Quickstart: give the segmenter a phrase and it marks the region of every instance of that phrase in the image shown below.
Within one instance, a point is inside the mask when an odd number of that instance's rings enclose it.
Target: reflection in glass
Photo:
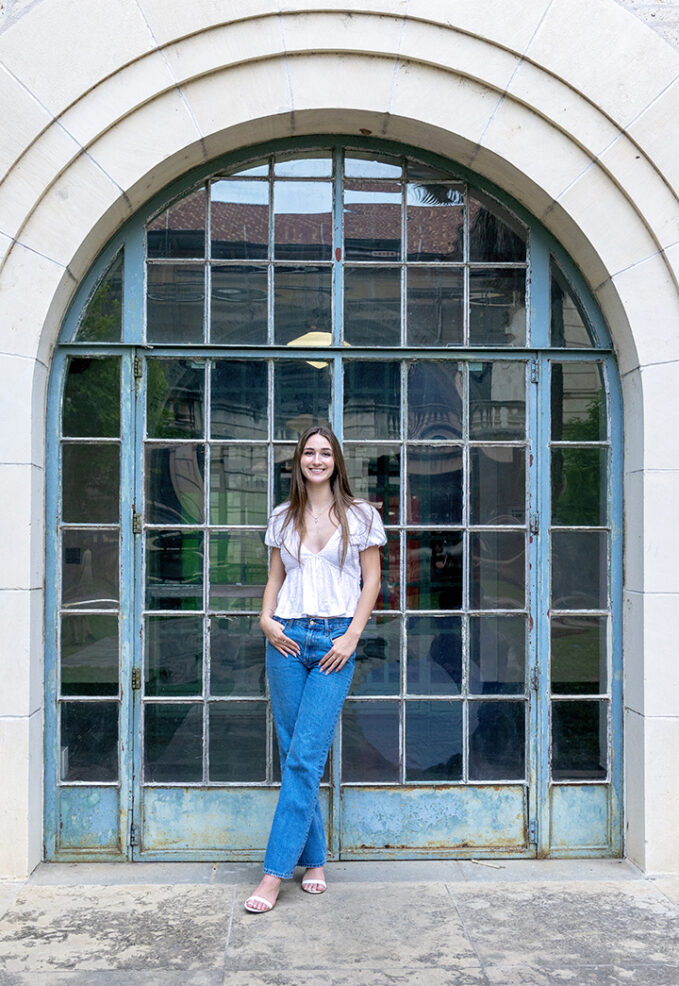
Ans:
[[[557,780],[588,780],[605,779],[607,775],[608,730],[607,725],[607,701],[552,701],[552,779]]]
[[[144,706],[144,782],[188,783],[201,781],[203,776],[202,763],[202,705],[193,703],[170,703],[156,704],[147,702]]]
[[[115,437],[120,435],[120,361],[118,357],[93,358],[70,358],[64,394],[62,414],[62,435],[71,437]]]
[[[255,164],[251,162],[245,168],[237,166],[237,170],[226,169],[223,176],[238,177],[266,177],[269,173],[269,167],[268,158],[263,158],[260,163]]]
[[[118,444],[77,444],[67,443],[62,446],[62,518],[65,523],[117,523],[119,516],[120,449]]]
[[[525,778],[525,703],[516,701],[482,701],[469,703],[469,780],[520,780]]]
[[[117,530],[101,531],[66,529],[62,534],[63,563],[62,576],[62,606],[67,607],[78,606],[82,608],[101,609],[117,608],[119,588],[119,536]]]
[[[209,756],[210,762],[209,781],[230,782],[266,781],[266,706],[264,702],[230,702],[210,704],[209,709]]]
[[[407,169],[408,179],[413,182],[426,183],[450,182],[455,176],[450,171],[441,169],[420,161],[409,159],[407,162]]]
[[[268,257],[269,186],[267,182],[255,181],[224,180],[211,183],[211,255],[213,259],[259,259]]]
[[[470,524],[512,525],[525,523],[525,452],[523,448],[504,446],[483,446],[470,449],[471,480],[470,485]]]
[[[400,605],[400,585],[401,581],[400,568],[400,536],[398,532],[392,531],[387,531],[387,544],[380,548],[382,582],[375,609],[398,609]]]
[[[205,255],[206,197],[205,188],[200,189],[187,195],[164,210],[147,224],[147,256],[152,257],[175,258],[197,257],[202,259]]]
[[[61,695],[117,695],[119,659],[118,640],[118,615],[70,614],[61,617]]]
[[[407,260],[412,261],[461,261],[463,257],[464,201],[462,186],[446,185],[435,182],[423,182],[407,185]]]
[[[463,472],[462,446],[432,446],[416,445],[407,447],[407,490],[408,522],[415,524],[462,524]]]
[[[606,440],[606,410],[601,365],[595,362],[570,361],[552,363],[551,393],[552,439],[556,441],[589,441]]]
[[[267,272],[266,267],[213,265],[211,273],[211,323],[210,336],[212,343],[220,345],[248,345],[265,344],[267,340]]]
[[[398,694],[400,690],[400,620],[398,616],[383,616],[377,615],[370,620],[363,633],[357,649],[355,671],[350,691],[354,695],[383,695]]]
[[[273,499],[275,505],[283,502],[289,498],[292,465],[292,461],[294,450],[294,445],[276,445],[274,448],[274,464]]]
[[[279,176],[301,178],[328,177],[332,175],[332,159],[330,153],[325,151],[313,152],[305,151],[301,154],[297,153],[289,155],[285,154],[277,155],[274,161],[274,175]]]
[[[469,289],[470,295],[470,345],[521,346],[526,344],[526,329],[525,270],[508,268],[491,271],[484,269],[471,269]]]
[[[521,616],[471,616],[469,623],[469,691],[473,694],[523,694],[525,685],[525,667],[526,647],[525,618]]]
[[[525,604],[525,536],[523,532],[503,531],[490,531],[483,533],[470,533],[470,606],[475,609],[508,609],[523,608]]]
[[[279,360],[274,367],[275,376],[274,393],[274,437],[280,439],[297,439],[309,426],[318,424],[329,425],[330,416],[331,386],[330,370],[328,366],[313,365],[306,361],[298,360]]]
[[[277,266],[274,270],[274,336],[276,344],[293,345],[313,348],[330,344],[332,328],[331,313],[332,267],[285,267]]]
[[[209,606],[215,610],[251,610],[259,608],[261,598],[267,578],[267,552],[264,542],[264,532],[233,533],[229,532],[211,532],[209,553],[210,579]]]
[[[213,362],[211,381],[211,437],[225,439],[249,439],[266,440],[268,436],[267,403],[268,398],[267,367],[265,361],[226,359],[217,359]]]
[[[205,301],[205,273],[203,265],[149,264],[147,270],[147,341],[155,343],[178,343],[203,342],[203,329]]]
[[[589,348],[594,344],[582,309],[570,288],[564,276],[553,261],[550,266],[551,284],[551,346],[564,347]]]
[[[600,526],[606,524],[607,502],[607,450],[598,448],[576,447],[552,448],[551,476],[552,486],[552,523],[556,525]]]
[[[391,361],[354,361],[345,363],[344,372],[344,439],[398,439],[400,435],[400,363]]]
[[[332,184],[323,182],[282,182],[274,182],[274,254],[277,259],[306,260],[329,260],[331,255],[333,227],[332,218]]]
[[[551,686],[553,694],[596,694],[605,693],[607,689],[607,621],[605,617],[566,616],[560,617],[553,616],[551,620]]]
[[[398,158],[387,155],[381,155],[369,152],[352,151],[345,156],[344,168],[346,177],[371,178],[399,178],[403,172],[401,162]]]
[[[400,344],[401,308],[401,272],[399,268],[379,268],[373,267],[357,268],[347,267],[345,271],[344,336],[347,343],[352,346],[394,346]]]
[[[434,609],[451,610],[460,609],[462,605],[462,573],[463,540],[462,533],[457,531],[434,533],[419,531],[408,534],[406,544],[406,569],[407,573],[406,604],[409,610]]]
[[[203,632],[203,621],[201,616],[147,616],[145,624],[145,694],[166,696],[177,695],[200,695],[202,690]]]
[[[344,782],[399,782],[399,702],[387,700],[364,701],[348,700],[345,704],[342,715],[342,777]]]
[[[123,252],[121,249],[92,295],[80,320],[76,336],[76,341],[111,342],[120,341],[122,332],[123,272]]]
[[[411,346],[451,346],[463,343],[464,307],[464,275],[461,270],[441,268],[418,268],[407,269],[407,343]]]
[[[469,241],[470,261],[501,262],[526,261],[526,231],[511,213],[498,203],[478,192],[469,197]]]
[[[604,532],[588,531],[553,531],[552,536],[552,607],[566,610],[601,609],[606,608],[607,596],[608,535]]]
[[[400,502],[400,447],[394,446],[360,444],[352,445],[345,442],[343,449],[348,478],[354,496],[368,500],[378,509],[385,523],[398,523]]]
[[[460,366],[453,362],[418,361],[410,364],[408,368],[408,439],[426,441],[458,439],[462,437],[462,412],[463,376]]]
[[[63,702],[61,706],[60,764],[62,781],[110,782],[118,780],[118,704],[113,702]]]
[[[212,446],[210,474],[210,523],[221,525],[240,525],[267,524],[267,446],[232,445]]]
[[[410,616],[407,621],[407,689],[410,694],[453,695],[460,694],[462,681],[462,635],[461,618],[457,616]]]
[[[470,438],[486,440],[509,440],[525,438],[526,424],[525,402],[525,363],[521,361],[497,361],[485,363],[469,363],[469,426]]]
[[[345,260],[356,260],[399,261],[401,257],[401,186],[398,182],[352,181],[345,183],[344,198],[344,230]]]
[[[458,702],[440,701],[407,701],[406,706],[405,734],[406,738],[406,781],[459,781],[462,777],[463,740],[462,735],[462,704]]]
[[[233,615],[225,617],[214,617],[210,619],[210,694],[214,696],[236,695],[245,696],[265,696],[264,642],[258,616]]]
[[[188,359],[163,359],[153,358],[148,360],[147,421],[147,433],[150,438],[203,438],[204,424],[204,363]]]
[[[146,545],[146,566],[147,574],[146,605],[149,610],[202,610],[203,594],[203,535],[201,531],[156,530],[147,534]]]
[[[146,446],[146,518],[148,524],[183,524],[200,523],[203,519],[204,445],[181,444],[174,446]]]

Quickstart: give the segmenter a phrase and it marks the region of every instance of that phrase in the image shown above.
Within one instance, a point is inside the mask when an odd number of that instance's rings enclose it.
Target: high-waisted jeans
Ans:
[[[339,716],[353,677],[355,653],[340,670],[326,674],[319,669],[319,662],[332,646],[332,640],[342,635],[352,621],[348,618],[328,618],[276,619],[284,626],[286,635],[300,646],[300,654],[285,656],[267,642],[266,651],[266,666],[272,710],[277,732],[281,764],[281,787],[264,861],[264,872],[285,879],[292,877],[296,865],[310,868],[323,866],[326,859],[326,843],[318,794],[320,782]]]

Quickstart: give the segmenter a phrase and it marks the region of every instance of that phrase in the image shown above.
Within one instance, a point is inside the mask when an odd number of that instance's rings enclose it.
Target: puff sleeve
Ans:
[[[386,544],[387,538],[382,520],[374,505],[367,503],[361,503],[354,508],[354,515],[356,519],[356,525],[355,536],[351,539],[360,552],[372,546],[381,546]]]
[[[272,513],[269,518],[265,535],[265,544],[270,547],[275,547],[279,548],[282,546],[281,535],[281,530],[285,517],[288,504],[286,503],[276,508]]]

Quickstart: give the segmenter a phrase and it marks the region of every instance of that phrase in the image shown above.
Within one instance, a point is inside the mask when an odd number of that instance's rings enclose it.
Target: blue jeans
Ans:
[[[281,764],[281,788],[265,855],[264,872],[280,878],[292,878],[296,864],[306,868],[323,866],[326,859],[326,843],[318,795],[319,786],[339,716],[353,677],[355,653],[340,670],[326,674],[319,669],[319,662],[330,649],[334,638],[341,636],[351,623],[350,617],[285,619],[275,618],[284,626],[286,635],[300,646],[300,655],[284,656],[267,641],[266,666],[272,710],[277,732]]]

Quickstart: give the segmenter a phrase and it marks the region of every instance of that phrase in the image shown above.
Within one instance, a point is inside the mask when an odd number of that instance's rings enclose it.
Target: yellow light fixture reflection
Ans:
[[[332,333],[318,330],[312,327],[311,329],[302,335],[288,342],[286,345],[290,347],[310,349],[315,348],[322,348],[329,347],[332,343]],[[324,368],[328,365],[327,361],[307,360],[308,364],[316,368]],[[349,345],[346,341],[343,346],[348,347]]]

